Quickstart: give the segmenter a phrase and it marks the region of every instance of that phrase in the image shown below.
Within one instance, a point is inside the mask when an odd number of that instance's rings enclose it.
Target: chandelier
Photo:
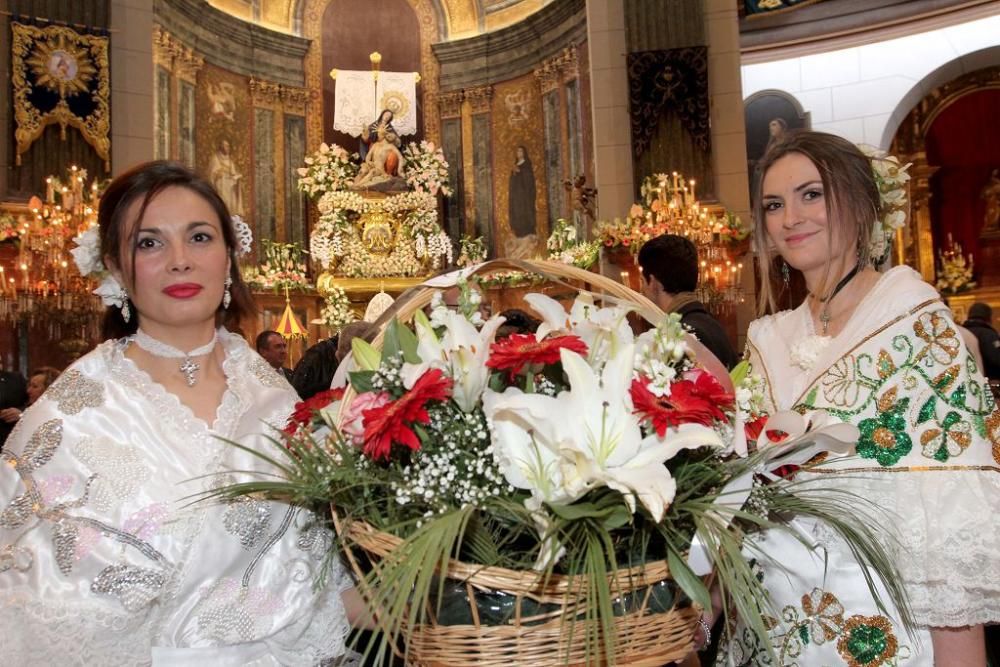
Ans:
[[[73,165],[68,169],[65,181],[53,176],[46,178],[46,196],[44,201],[37,196],[32,197],[26,206],[9,209],[9,213],[0,216],[0,241],[10,243],[0,254],[0,321],[46,327],[50,338],[56,340],[78,337],[88,341],[97,338],[100,315],[103,311],[100,301],[92,292],[96,285],[79,274],[70,254],[73,237],[96,222],[99,187],[96,181],[86,187],[87,172]]]
[[[695,180],[686,180],[677,172],[655,174],[646,178],[642,185],[641,192],[646,203],[640,212],[646,219],[646,224],[656,230],[656,234],[673,234],[689,238],[697,249],[699,264],[699,278],[696,292],[699,299],[715,312],[729,312],[738,304],[744,302],[745,296],[742,286],[743,266],[741,259],[748,246],[749,230],[736,215],[719,205],[704,205],[697,200],[695,193]]]

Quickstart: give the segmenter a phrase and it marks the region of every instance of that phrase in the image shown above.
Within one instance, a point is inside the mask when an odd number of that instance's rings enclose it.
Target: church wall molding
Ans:
[[[184,45],[213,65],[234,73],[290,86],[302,87],[305,82],[302,64],[310,45],[310,40],[272,30],[250,23],[233,19],[230,15],[209,5],[205,0],[154,0],[154,22]]]
[[[446,91],[492,84],[532,73],[542,62],[559,55],[566,47],[579,44],[587,39],[586,0],[562,0],[550,4],[515,25],[477,36],[433,45],[433,51],[441,66],[440,87]]]

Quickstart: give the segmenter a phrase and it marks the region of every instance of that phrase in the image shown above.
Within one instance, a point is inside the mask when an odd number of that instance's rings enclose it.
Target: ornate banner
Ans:
[[[110,114],[109,39],[105,36],[81,34],[68,27],[54,25],[42,27],[12,22],[12,79],[13,83],[16,151],[16,164],[21,165],[21,157],[50,124],[59,123],[61,138],[65,140],[67,126],[76,127],[105,163],[105,169],[110,171]]]
[[[378,112],[375,108],[375,83],[372,71],[350,70],[337,70],[334,118],[334,129],[356,137],[360,135],[363,129],[377,117]]]
[[[707,47],[699,46],[667,50],[648,51],[628,54],[627,60],[630,100],[630,115],[634,155],[639,158],[649,145],[663,109],[669,107],[677,113],[683,125],[692,136],[697,146],[707,153],[711,142],[708,85]]]
[[[417,118],[416,87],[417,75],[413,72],[380,72],[376,87],[376,93],[378,113],[385,109],[393,111],[393,126],[401,137],[415,134],[417,130]]]

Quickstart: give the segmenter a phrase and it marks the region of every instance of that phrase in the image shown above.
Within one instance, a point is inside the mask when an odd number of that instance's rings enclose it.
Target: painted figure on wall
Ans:
[[[392,132],[398,136],[392,122],[394,115],[390,109],[383,110],[378,119],[362,130],[359,145],[359,154],[362,160],[365,160],[366,156],[372,145],[379,140],[379,129],[383,130],[387,132]]]
[[[514,236],[507,242],[505,250],[508,257],[515,258],[530,258],[537,244],[536,201],[536,184],[531,161],[524,145],[519,145],[515,151],[515,160],[509,179],[509,225]]]
[[[981,191],[980,197],[986,200],[986,205],[984,219],[984,223],[981,234],[993,234],[1000,233],[1000,169],[993,169],[990,179]]]
[[[788,126],[787,120],[778,117],[772,119],[768,125],[769,137],[767,145],[769,149],[773,144],[777,143],[783,139],[786,133]]]
[[[219,116],[231,122],[235,122],[236,98],[235,100],[236,91],[235,87],[232,83],[224,82],[218,83],[210,83],[207,92],[211,105],[211,112],[213,116]]]
[[[242,190],[243,175],[239,173],[231,154],[231,147],[228,140],[222,139],[218,149],[211,159],[209,170],[209,176],[212,183],[218,191],[232,215],[244,215],[244,208]]]

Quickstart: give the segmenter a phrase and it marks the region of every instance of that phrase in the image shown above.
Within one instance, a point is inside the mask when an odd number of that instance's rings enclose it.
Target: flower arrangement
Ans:
[[[485,243],[482,237],[478,237],[472,238],[464,234],[460,240],[460,252],[456,264],[461,267],[466,267],[475,265],[485,261],[487,254]]]
[[[410,142],[404,149],[405,164],[404,175],[408,184],[418,193],[426,193],[436,196],[439,192],[445,196],[450,196],[452,191],[448,183],[448,174],[449,164],[445,159],[443,151],[432,142],[424,140],[418,144]]]
[[[0,242],[20,238],[19,228],[20,226],[18,220],[9,214],[0,212]]]
[[[262,264],[244,267],[242,271],[245,280],[253,289],[278,291],[285,289],[307,290],[312,286],[307,276],[307,268],[303,258],[304,250],[297,244],[276,243],[268,239],[262,239],[264,260]]]
[[[325,304],[321,311],[320,316],[326,326],[338,333],[343,326],[357,320],[356,316],[351,307],[350,301],[344,289],[335,286],[330,289],[325,298]]]
[[[599,255],[601,245],[599,241],[587,241],[580,238],[575,225],[566,219],[560,218],[556,220],[552,231],[547,241],[547,247],[549,259],[586,269],[596,263]]]
[[[310,238],[310,252],[324,270],[329,270],[336,264],[338,273],[350,277],[417,276],[452,262],[452,241],[441,229],[437,221],[437,202],[435,196],[422,192],[404,192],[381,199],[366,199],[359,193],[351,191],[332,191],[322,195],[317,204],[320,218]],[[363,243],[358,230],[358,222],[363,214],[385,213],[402,220],[397,229],[397,239],[390,253],[386,255],[370,253]]]
[[[312,198],[327,192],[347,189],[353,181],[359,170],[359,156],[355,154],[350,154],[343,148],[335,144],[331,146],[323,142],[317,151],[305,158],[305,166],[296,170],[299,176],[298,189]]]
[[[940,268],[935,286],[943,294],[955,294],[975,288],[977,283],[973,279],[973,259],[970,253],[967,261],[960,244],[955,242],[949,233],[947,249],[942,249],[939,254]]]
[[[343,544],[380,555],[380,565],[365,574],[365,588],[389,639],[435,622],[451,631],[483,623],[518,628],[517,642],[528,642],[537,624],[571,627],[547,649],[557,654],[584,649],[586,662],[597,659],[615,663],[617,618],[668,618],[693,600],[707,607],[710,595],[701,578],[714,564],[728,613],[738,612],[762,638],[768,636],[759,609],[766,595],[740,548],[754,548],[754,528],[781,527],[784,511],[804,511],[830,522],[888,582],[888,593],[898,599],[894,565],[875,539],[875,525],[861,512],[846,513],[836,490],[825,488],[817,494],[769,475],[776,464],[812,459],[821,443],[857,438],[856,428],[842,424],[832,431],[814,429],[797,413],[777,415],[774,428],[759,422],[758,443],[768,451],[748,458],[746,418],[760,419],[761,389],[743,368],[735,389],[699,365],[696,349],[676,316],[662,317],[654,329],[635,337],[626,318],[632,306],[599,304],[591,293],[581,293],[569,307],[538,293],[524,299],[543,320],[536,333],[496,338],[504,318],[481,316],[482,297],[474,285],[458,280],[458,307],[449,309],[439,295],[430,300],[430,317],[413,305],[411,326],[394,319],[385,329],[381,349],[355,339],[352,352],[360,370],[350,375],[350,391],[304,407],[279,447],[285,481],[250,482],[216,491],[219,496],[266,492],[315,506],[333,503]],[[558,599],[507,594],[474,580],[482,570],[531,583],[536,591],[555,578],[562,582]],[[749,496],[753,484],[754,512],[722,498]],[[376,533],[393,548],[377,553],[368,538]],[[462,567],[458,585],[446,584],[443,574]],[[768,484],[751,483],[757,471],[767,476]],[[624,580],[648,582],[626,589]],[[541,274],[554,265],[537,265]]]
[[[871,146],[862,145],[858,146],[871,160],[873,173],[880,193],[881,217],[873,231],[870,251],[872,260],[876,266],[881,265],[888,259],[892,240],[897,230],[905,226],[908,210],[907,184],[910,179],[908,171],[911,163],[902,166],[897,158]]]

